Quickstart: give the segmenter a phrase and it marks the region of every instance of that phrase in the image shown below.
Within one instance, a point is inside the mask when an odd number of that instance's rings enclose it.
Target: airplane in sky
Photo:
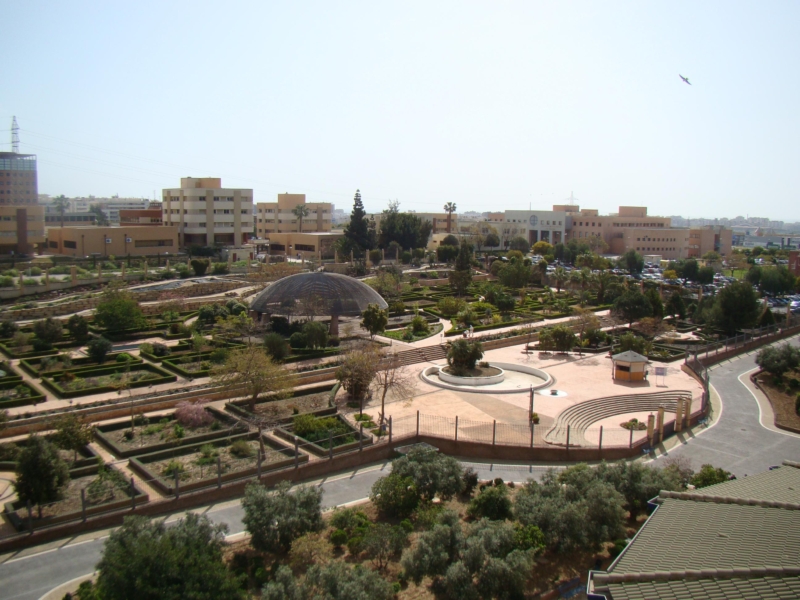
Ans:
[[[691,85],[691,84],[688,78],[683,76],[679,74],[679,76],[686,84]]]

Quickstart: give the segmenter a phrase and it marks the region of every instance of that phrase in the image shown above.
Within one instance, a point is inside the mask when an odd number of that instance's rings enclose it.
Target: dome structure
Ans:
[[[250,310],[260,313],[279,314],[288,313],[287,308],[306,301],[319,302],[320,312],[331,316],[331,333],[335,335],[338,330],[338,316],[360,316],[369,304],[375,304],[385,310],[388,306],[386,302],[375,290],[361,281],[341,274],[321,272],[293,274],[276,281],[254,298],[250,305]]]

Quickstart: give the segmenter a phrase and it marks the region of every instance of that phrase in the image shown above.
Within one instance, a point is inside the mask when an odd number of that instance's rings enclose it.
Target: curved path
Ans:
[[[780,465],[783,459],[800,460],[800,435],[780,430],[774,427],[768,402],[763,412],[756,396],[745,383],[753,370],[758,369],[755,360],[757,350],[710,368],[710,381],[723,403],[708,429],[695,428],[694,433],[680,434],[684,442],[663,455],[674,457],[681,456],[690,459],[695,470],[707,463],[723,468],[739,477],[767,470],[770,466]],[[789,341],[795,346],[799,345],[800,337],[796,336]]]
[[[741,476],[763,471],[787,458],[797,460],[800,455],[800,436],[763,426],[760,421],[761,410],[754,396],[739,378],[755,368],[755,352],[715,366],[711,371],[711,382],[725,404],[710,427],[679,435],[684,441],[661,456],[686,456],[696,469],[703,463],[711,463]],[[35,600],[52,588],[92,571],[100,556],[106,532],[93,532],[82,536],[28,549],[15,555],[0,556],[0,579],[3,583],[3,598],[19,600]],[[352,472],[334,475],[313,483],[325,489],[324,503],[330,507],[366,498],[373,482],[388,472],[390,463],[382,463]],[[542,474],[546,467],[522,465],[495,465],[487,464],[473,464],[482,479],[500,477],[506,480],[522,481]],[[231,533],[242,532],[242,511],[239,499],[219,504],[195,510],[206,514],[215,522],[228,523]],[[173,515],[169,520],[175,520],[180,515]],[[794,338],[793,343],[797,345],[800,338]]]

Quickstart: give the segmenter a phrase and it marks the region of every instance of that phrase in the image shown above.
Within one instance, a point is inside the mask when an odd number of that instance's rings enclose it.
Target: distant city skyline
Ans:
[[[31,2],[4,6],[7,72],[0,104],[0,151],[9,150],[11,115],[19,120],[22,150],[39,156],[39,192],[52,194],[157,198],[181,176],[220,177],[234,187],[253,188],[256,201],[273,201],[279,192],[306,193],[309,202],[330,202],[348,211],[359,188],[368,211],[377,212],[399,199],[401,210],[440,211],[445,202],[456,202],[460,211],[548,209],[575,194],[581,206],[613,214],[619,205],[647,206],[651,214],[703,218],[754,214],[789,223],[800,221],[800,115],[794,106],[800,87],[792,57],[800,53],[794,26],[800,19],[800,5],[790,2],[746,3],[527,2],[345,3],[163,3],[146,0],[135,5]]]

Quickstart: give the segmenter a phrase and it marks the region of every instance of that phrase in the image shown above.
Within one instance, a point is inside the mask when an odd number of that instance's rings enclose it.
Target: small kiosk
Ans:
[[[646,357],[632,351],[626,351],[612,356],[613,367],[612,378],[616,380],[627,381],[643,381],[647,379],[647,365],[650,363]]]

